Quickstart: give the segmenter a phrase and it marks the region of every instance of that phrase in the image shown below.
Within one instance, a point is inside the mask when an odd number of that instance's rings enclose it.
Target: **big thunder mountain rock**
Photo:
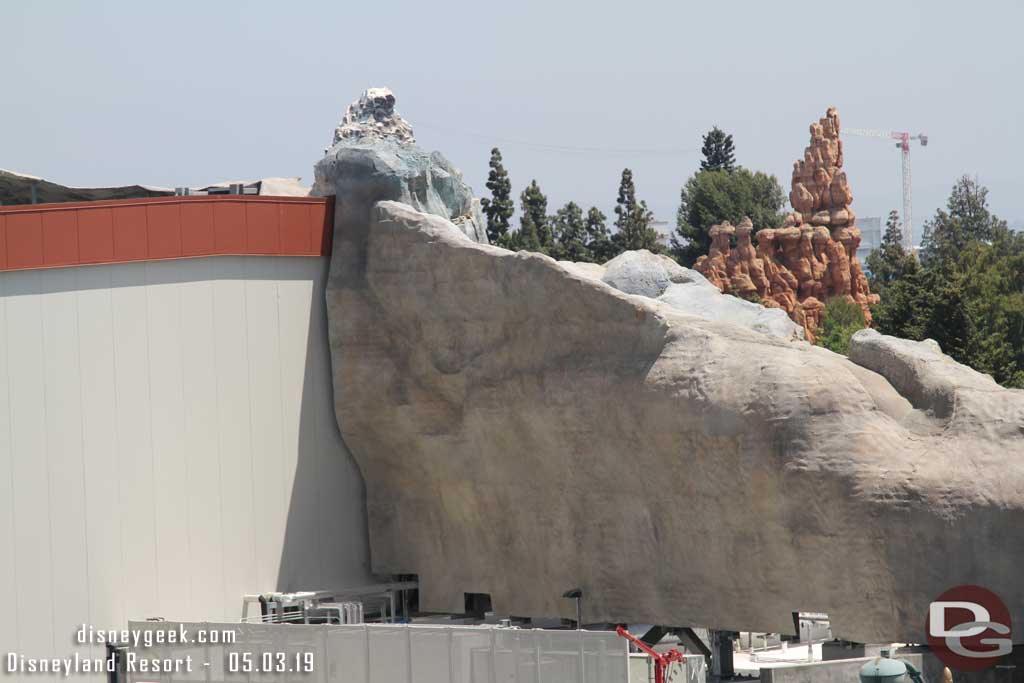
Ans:
[[[814,341],[826,302],[833,297],[844,297],[861,307],[867,326],[872,321],[870,305],[878,302],[878,297],[870,292],[868,281],[856,253],[862,239],[851,206],[853,197],[843,163],[843,150],[839,115],[835,108],[830,107],[823,118],[810,126],[810,141],[801,159],[794,162],[789,198],[794,211],[786,215],[783,228],[756,231],[757,248],[748,248],[747,232],[741,233],[727,223],[709,229],[712,243],[708,256],[699,258],[694,267],[722,291],[748,299],[756,298],[766,306],[783,308],[793,320],[804,327],[806,339]],[[731,237],[736,234],[737,247],[733,250]]]

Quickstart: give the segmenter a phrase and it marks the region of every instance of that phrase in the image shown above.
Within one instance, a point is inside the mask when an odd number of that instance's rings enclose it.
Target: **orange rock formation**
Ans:
[[[824,118],[810,125],[810,143],[801,159],[794,163],[789,199],[795,212],[787,215],[782,228],[758,230],[756,248],[750,238],[755,228],[747,217],[735,228],[727,222],[710,227],[711,243],[708,255],[699,258],[694,267],[723,291],[745,298],[759,297],[765,306],[782,308],[796,322],[804,327],[807,339],[813,342],[828,298],[843,296],[860,306],[869,325],[871,320],[870,305],[878,302],[878,296],[871,293],[856,252],[862,238],[850,206],[853,198],[846,174],[842,169],[843,155],[839,117],[835,108],[829,108]]]

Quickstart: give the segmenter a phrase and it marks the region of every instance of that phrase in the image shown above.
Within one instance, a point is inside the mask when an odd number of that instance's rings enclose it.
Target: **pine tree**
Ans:
[[[575,202],[570,201],[562,208],[558,210],[552,221],[552,228],[555,238],[555,244],[549,254],[558,259],[587,262],[592,261],[592,255],[588,246],[588,240],[587,227],[582,210]]]
[[[507,172],[502,163],[502,157],[498,148],[492,148],[489,165],[490,169],[486,186],[491,191],[492,199],[485,198],[481,200],[483,211],[487,218],[487,233],[489,241],[493,244],[504,245],[509,239],[510,220],[514,212],[514,203],[511,197],[511,183]]]
[[[988,243],[1005,237],[1010,233],[1006,221],[999,219],[989,211],[987,203],[988,190],[966,174],[960,178],[954,186],[947,204],[947,211],[938,210],[934,218],[925,223],[921,247],[921,262],[929,267],[939,267],[953,263],[968,244],[975,241]]]
[[[870,252],[865,261],[872,291],[882,296],[890,284],[907,276],[919,267],[916,258],[913,254],[907,253],[903,246],[903,236],[897,211],[893,210],[889,214],[881,245]]]
[[[606,224],[606,217],[597,207],[591,207],[587,213],[585,226],[587,237],[587,245],[595,262],[603,263],[613,257],[615,248]]]
[[[731,134],[727,134],[716,126],[703,137],[702,153],[705,159],[701,161],[701,171],[723,171],[732,172],[735,168],[735,153],[733,139]]]
[[[535,179],[530,184],[520,195],[521,207],[521,214],[520,228],[516,246],[520,249],[547,253],[552,246],[552,237],[547,214],[547,198],[542,192]]]
[[[637,204],[635,193],[635,186],[631,169],[625,168],[622,173],[615,210],[616,217],[615,226],[618,232],[622,232],[630,228],[630,222],[635,212]]]
[[[650,226],[654,216],[644,201],[637,202],[632,172],[628,167],[622,173],[615,212],[617,217],[615,222],[616,232],[612,238],[618,252],[630,250],[647,249],[653,251],[659,251],[657,231]]]
[[[1005,222],[992,214],[987,209],[987,190],[972,179],[963,177],[954,186],[946,210],[939,210],[927,224],[922,250],[925,255],[921,268],[916,265],[883,287],[880,304],[873,307],[874,323],[882,333],[917,340],[929,338],[936,340],[946,354],[980,372],[991,374],[998,383],[1011,387],[1024,387],[1024,236],[1010,232]],[[887,241],[895,245],[896,229],[889,224]]]

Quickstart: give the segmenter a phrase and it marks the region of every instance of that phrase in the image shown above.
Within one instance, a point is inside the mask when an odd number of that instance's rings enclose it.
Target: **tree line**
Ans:
[[[638,201],[632,172],[629,168],[623,169],[615,210],[614,233],[607,226],[607,216],[596,207],[591,207],[585,212],[576,202],[570,201],[553,214],[548,214],[548,200],[535,179],[520,193],[520,219],[518,229],[512,230],[512,218],[515,212],[510,180],[499,149],[491,150],[490,169],[486,186],[492,195],[482,200],[483,211],[487,218],[487,235],[491,243],[510,249],[541,252],[560,260],[602,263],[627,250],[647,249],[653,251],[661,251],[657,231],[652,227],[653,215],[643,200]]]
[[[632,171],[628,167],[622,171],[615,209],[613,229],[607,227],[605,215],[596,207],[590,207],[585,214],[582,207],[572,201],[549,215],[547,198],[534,178],[521,193],[519,226],[514,230],[512,220],[516,210],[510,178],[499,149],[492,149],[486,186],[491,196],[482,200],[483,210],[487,218],[487,234],[491,243],[511,249],[542,252],[558,259],[602,263],[627,250],[647,249],[653,252],[670,254],[688,268],[709,246],[708,230],[711,225],[727,220],[737,222],[747,215],[759,226],[778,227],[781,223],[785,196],[776,178],[761,172],[753,172],[736,165],[734,139],[716,126],[702,137],[702,159],[699,169],[682,188],[676,228],[668,244],[663,243],[652,224],[654,217],[644,200],[638,200]]]
[[[924,224],[919,258],[903,249],[897,212],[891,211],[881,246],[866,259],[873,290],[881,294],[881,302],[872,310],[879,332],[915,340],[935,339],[944,352],[960,362],[989,375],[1006,387],[1024,388],[1024,234],[1010,230],[1006,221],[993,214],[988,207],[988,190],[975,179],[965,175],[956,181],[946,205]]]
[[[989,375],[1004,386],[1024,388],[1024,235],[1011,231],[1006,222],[990,212],[987,189],[966,175],[955,183],[946,207],[925,223],[919,256],[904,250],[898,212],[890,212],[880,247],[872,251],[864,263],[873,292],[880,294],[880,303],[872,308],[873,324],[880,332],[914,340],[933,339],[954,359]],[[775,176],[737,165],[733,137],[716,127],[703,136],[701,165],[681,189],[675,229],[668,244],[663,244],[652,224],[653,217],[644,201],[638,201],[632,170],[622,170],[612,229],[607,228],[605,215],[594,206],[585,211],[573,201],[548,215],[547,199],[535,179],[521,192],[519,228],[513,229],[514,205],[509,177],[498,148],[492,149],[487,187],[492,197],[482,200],[491,244],[546,253],[556,259],[602,263],[627,250],[644,249],[669,255],[688,268],[710,247],[709,228],[726,220],[736,223],[748,216],[758,228],[782,226],[786,197]],[[818,343],[842,354],[848,351],[850,336],[865,325],[859,306],[836,297],[827,303]]]

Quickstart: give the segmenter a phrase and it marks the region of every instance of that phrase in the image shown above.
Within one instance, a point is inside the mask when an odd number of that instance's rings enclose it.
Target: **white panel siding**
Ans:
[[[225,613],[227,600],[223,594],[224,580],[223,532],[220,493],[222,489],[217,410],[217,368],[215,360],[213,289],[211,259],[182,261],[189,280],[182,285],[183,352],[184,372],[183,382],[186,422],[184,455],[188,472],[188,484],[182,502],[187,511],[191,551],[189,564],[192,601],[188,608],[190,612],[201,610],[216,614]]]
[[[237,620],[243,593],[298,588],[338,588],[370,582],[362,479],[334,424],[323,302],[326,259],[294,257],[217,257],[201,259],[0,273],[0,554],[0,582],[13,598],[0,625],[0,648],[35,657],[72,655],[74,633],[83,622],[98,628],[124,627],[128,620],[154,616],[192,620]],[[81,649],[99,657],[103,648]]]
[[[52,547],[53,624],[77,624],[89,613],[89,579],[86,537],[86,491],[84,479],[82,413],[76,277],[74,271],[64,270],[43,275],[43,328],[45,365],[46,431],[49,474],[49,507]],[[71,630],[53,630],[56,648],[71,651]],[[90,647],[77,648],[83,656],[90,656]]]
[[[95,624],[121,623],[128,618],[125,608],[125,574],[121,512],[122,483],[118,466],[118,439],[116,417],[114,342],[110,267],[75,268],[78,281],[78,316],[83,426],[83,458],[85,465],[86,514],[90,619]]]
[[[145,263],[130,263],[112,269],[113,342],[114,346],[118,468],[121,485],[121,516],[125,578],[125,604],[128,615],[158,616],[159,596],[159,573],[156,561],[155,486],[150,418],[151,413],[149,380],[147,290],[145,283]]]
[[[43,324],[43,272],[17,272],[5,285],[6,319],[5,337],[7,348],[13,463],[12,493],[14,525],[14,544],[11,551],[15,561],[16,585],[13,595],[19,628],[17,644],[20,651],[52,651],[55,645],[52,623],[54,614],[52,576],[53,564],[48,465]]]
[[[286,470],[284,451],[281,387],[282,364],[280,354],[278,281],[258,279],[259,262],[248,261],[246,265],[246,315],[250,333],[247,338],[248,378],[250,385],[250,450],[252,457],[253,526],[257,531],[255,546],[254,584],[262,590],[275,586],[284,540],[288,510],[288,494],[282,485]]]
[[[188,611],[192,598],[191,580],[189,567],[190,543],[187,509],[184,492],[189,491],[187,461],[185,454],[185,420],[181,293],[179,264],[170,261],[147,263],[147,307],[152,441],[155,485],[154,497],[157,538],[156,555],[158,574],[159,613],[166,617]]]
[[[6,294],[9,287],[8,279],[0,278],[0,546],[3,550],[0,554],[0,586],[17,587],[15,564],[15,532],[13,488],[13,444],[11,432],[11,420],[10,385],[8,367],[9,344],[7,340],[6,307]],[[18,641],[18,620],[16,603],[9,600],[5,618],[0,619],[0,643],[12,648]]]
[[[294,466],[287,468],[282,482],[284,494],[289,502],[288,520],[293,520],[295,525],[319,536],[319,521],[316,516],[317,500],[317,445],[314,425],[315,415],[307,395],[313,393],[314,387],[305,374],[313,372],[307,360],[307,340],[294,335],[281,335],[282,379],[282,400],[285,449],[300,451],[301,457]],[[310,303],[314,282],[296,279],[282,281],[280,288],[281,304],[279,308],[281,329],[310,329]],[[309,585],[320,572],[320,557],[299,558],[300,549],[289,529],[285,534],[279,580],[290,590],[302,585]],[[281,276],[288,275],[288,267],[284,265]]]

